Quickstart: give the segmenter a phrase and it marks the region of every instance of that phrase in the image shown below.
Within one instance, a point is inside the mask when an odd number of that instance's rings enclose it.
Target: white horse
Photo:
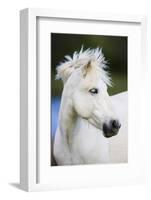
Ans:
[[[54,156],[58,165],[94,164],[105,163],[127,162],[127,94],[123,93],[110,97],[107,91],[107,86],[111,86],[111,80],[106,70],[107,67],[105,59],[101,49],[98,48],[94,49],[88,49],[84,51],[81,49],[79,53],[75,52],[72,57],[68,56],[64,56],[66,60],[57,67],[57,78],[62,78],[64,85],[60,107],[58,127],[55,135],[54,144]]]

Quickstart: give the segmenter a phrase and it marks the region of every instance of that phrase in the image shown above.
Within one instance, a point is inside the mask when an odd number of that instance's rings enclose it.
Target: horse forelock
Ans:
[[[83,50],[83,46],[79,52],[75,51],[73,55],[73,56],[66,55],[64,61],[57,66],[57,72],[56,79],[62,79],[65,83],[67,80],[74,71],[78,68],[80,68],[86,65],[90,62],[93,61],[93,63],[95,63],[93,70],[89,73],[94,72],[95,68],[98,72],[100,72],[102,80],[106,83],[106,84],[111,86],[111,79],[108,72],[105,70],[109,67],[107,65],[107,61],[106,61],[103,53],[102,52],[102,48],[98,48],[92,49],[89,48],[85,50]]]

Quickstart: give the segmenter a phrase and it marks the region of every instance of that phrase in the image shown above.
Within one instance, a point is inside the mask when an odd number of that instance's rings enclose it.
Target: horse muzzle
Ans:
[[[119,120],[110,120],[109,123],[104,123],[103,126],[103,133],[106,138],[109,138],[118,134],[119,130],[121,126],[121,122],[120,124]]]

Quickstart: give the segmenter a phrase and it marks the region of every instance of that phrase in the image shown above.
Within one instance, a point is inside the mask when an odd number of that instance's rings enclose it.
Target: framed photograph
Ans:
[[[146,145],[141,106],[145,81],[145,74],[142,76],[147,66],[146,61],[146,16],[133,16],[113,15],[97,13],[76,13],[69,11],[56,11],[45,9],[25,9],[20,12],[20,42],[21,46],[20,51],[20,180],[21,188],[27,191],[31,191],[91,187],[145,183],[147,175],[146,170]]]

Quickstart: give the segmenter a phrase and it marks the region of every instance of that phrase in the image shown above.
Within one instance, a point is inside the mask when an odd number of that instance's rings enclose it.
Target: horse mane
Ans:
[[[106,62],[103,52],[102,54],[102,48],[98,48],[100,47],[93,49],[89,48],[85,50],[83,50],[83,45],[81,49],[78,53],[77,51],[74,52],[72,57],[68,55],[66,55],[64,61],[59,64],[56,69],[57,69],[57,72],[56,79],[63,79],[61,80],[65,83],[69,77],[76,69],[86,65],[88,62],[93,61],[95,62],[101,72],[101,77],[106,84],[110,86],[112,85],[110,75],[109,77],[109,72],[106,71],[107,67],[108,68],[107,64],[107,60]]]

